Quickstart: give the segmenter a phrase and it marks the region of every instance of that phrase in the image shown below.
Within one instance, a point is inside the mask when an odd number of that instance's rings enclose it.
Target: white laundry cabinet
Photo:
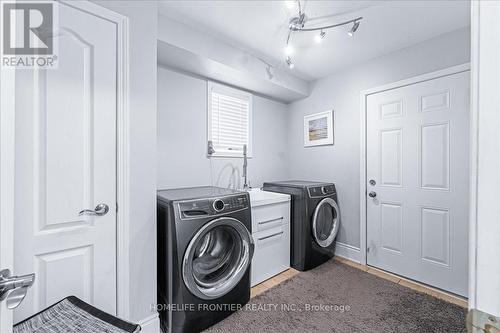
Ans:
[[[286,270],[290,267],[290,196],[285,194],[269,192],[263,191],[259,189],[251,189],[250,194],[252,221],[252,234],[255,244],[255,251],[253,257],[251,271],[251,285],[253,286],[278,274]]]

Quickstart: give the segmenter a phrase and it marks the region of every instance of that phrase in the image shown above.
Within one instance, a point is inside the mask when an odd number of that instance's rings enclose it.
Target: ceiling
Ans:
[[[353,37],[347,36],[350,25],[328,30],[325,40],[320,44],[316,44],[313,39],[315,33],[309,32],[295,33],[291,40],[294,50],[292,57],[295,67],[290,73],[307,80],[312,80],[326,76],[342,69],[395,51],[470,25],[470,2],[459,0],[431,1],[422,0],[418,1],[322,1],[302,0],[301,3],[308,18],[308,25],[312,26],[324,23],[335,23],[363,16],[360,27]],[[203,1],[160,1],[160,14],[184,23],[216,36],[223,41],[264,59],[277,67],[289,70],[284,62],[284,49],[288,28],[288,19],[296,14],[296,9],[288,9],[283,1]]]

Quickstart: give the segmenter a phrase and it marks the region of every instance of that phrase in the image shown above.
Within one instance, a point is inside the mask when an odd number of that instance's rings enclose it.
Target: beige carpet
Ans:
[[[458,333],[465,332],[466,310],[460,307],[380,278],[336,261],[332,260],[315,269],[302,273],[254,298],[244,308],[205,332],[365,332],[369,333],[380,332],[437,332],[441,333],[448,332]]]

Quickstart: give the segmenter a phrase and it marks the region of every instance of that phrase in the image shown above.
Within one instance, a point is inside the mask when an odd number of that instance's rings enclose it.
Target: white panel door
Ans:
[[[468,294],[468,238],[469,98],[469,72],[460,73],[370,95],[367,100],[367,264],[464,296]]]
[[[116,24],[62,3],[59,6],[59,26],[53,37],[59,42],[58,68],[45,70],[19,70],[16,79],[15,229],[14,270],[17,275],[35,272],[36,279],[25,300],[14,312],[15,323],[70,295],[74,295],[114,315],[116,308],[116,144],[115,140],[116,96]],[[93,209],[99,204],[109,205],[109,211],[103,216],[78,216],[82,209]]]

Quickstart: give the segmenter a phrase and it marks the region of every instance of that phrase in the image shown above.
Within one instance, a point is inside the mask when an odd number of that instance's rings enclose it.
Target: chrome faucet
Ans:
[[[248,163],[247,160],[247,144],[243,145],[243,156],[244,160],[243,165],[243,177],[244,179],[243,190],[248,190],[249,188],[247,172]]]

